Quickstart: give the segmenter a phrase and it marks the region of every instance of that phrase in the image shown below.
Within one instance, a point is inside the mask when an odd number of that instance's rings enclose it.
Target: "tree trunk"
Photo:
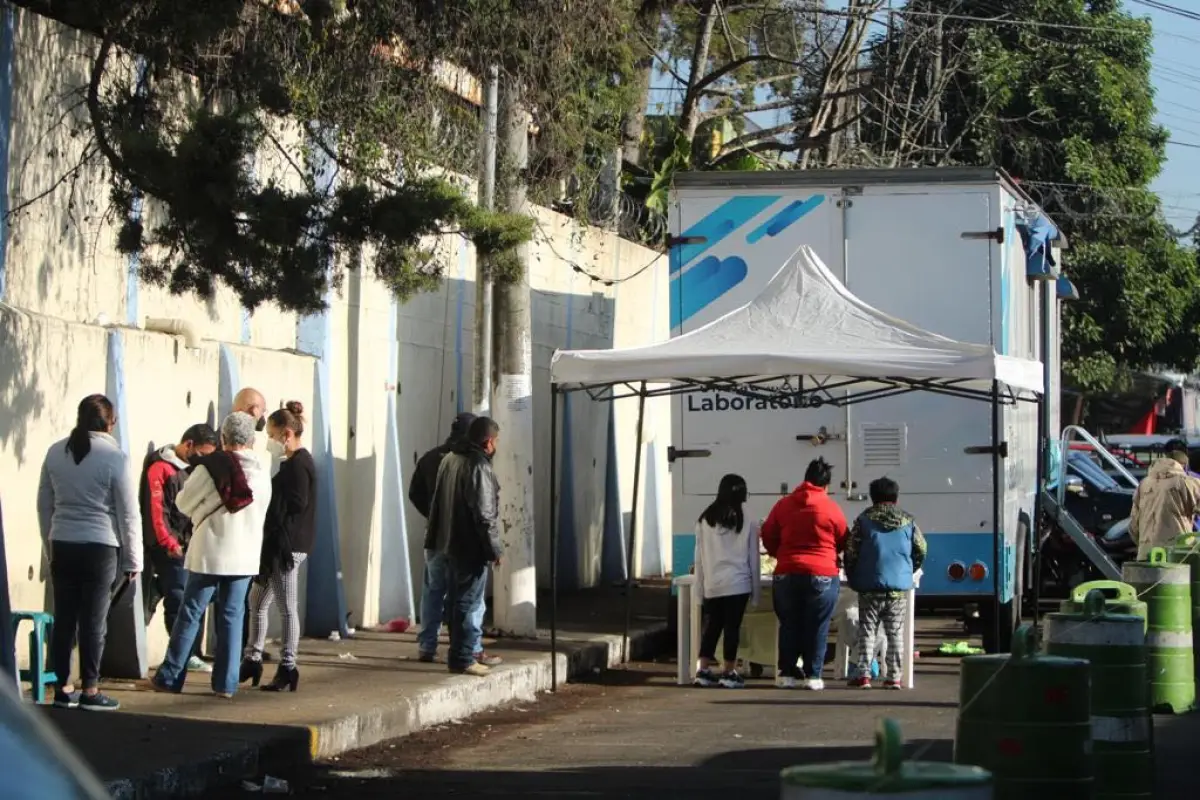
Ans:
[[[716,10],[717,0],[706,0],[697,10],[700,15],[700,25],[689,66],[689,85],[681,108],[679,128],[680,133],[690,145],[693,141],[700,118],[700,106],[702,95],[694,89],[707,73],[710,48],[717,17]]]

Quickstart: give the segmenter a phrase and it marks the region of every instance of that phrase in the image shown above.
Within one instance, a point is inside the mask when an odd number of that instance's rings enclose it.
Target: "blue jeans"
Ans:
[[[426,549],[423,586],[420,607],[420,617],[421,629],[417,636],[418,647],[421,654],[433,655],[437,651],[439,631],[445,616],[444,611],[449,585],[449,569],[446,554]],[[473,613],[468,633],[472,638],[472,649],[477,656],[482,654],[482,632],[486,603],[482,591]]]
[[[162,686],[173,691],[181,691],[187,676],[186,663],[201,632],[201,620],[205,610],[216,595],[217,637],[211,684],[213,692],[233,694],[237,690],[238,682],[246,599],[251,577],[223,576],[194,573],[188,573],[183,600],[172,631],[166,656],[153,679]]]
[[[147,621],[153,616],[160,597],[162,601],[166,631],[170,636],[183,601],[188,572],[184,566],[184,558],[172,558],[161,548],[146,548],[150,568],[146,571],[153,581],[152,587],[146,591],[148,605],[146,615]],[[201,656],[201,640],[198,635],[191,655]],[[204,620],[203,615],[198,629],[204,630]]]
[[[459,671],[474,663],[477,655],[474,648],[481,634],[476,623],[476,609],[483,601],[483,596],[486,585],[487,571],[486,565],[464,566],[451,562],[449,566],[449,582],[448,601],[450,640],[448,663],[451,671]]]
[[[773,605],[779,624],[778,647],[779,655],[778,674],[787,677],[821,679],[831,619],[836,607],[840,585],[839,578],[796,574],[775,575],[773,582]],[[799,659],[803,659],[803,672],[796,666]]]

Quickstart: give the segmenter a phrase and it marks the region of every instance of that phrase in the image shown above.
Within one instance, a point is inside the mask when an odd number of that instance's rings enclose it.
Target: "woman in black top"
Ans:
[[[250,595],[250,627],[241,670],[241,681],[250,680],[257,686],[261,679],[268,610],[277,597],[281,598],[281,610],[284,626],[284,639],[280,665],[273,680],[262,688],[268,691],[297,690],[299,679],[296,656],[300,632],[298,585],[300,566],[311,551],[315,536],[316,477],[312,454],[300,444],[304,430],[303,407],[299,401],[289,401],[285,408],[272,413],[268,419],[269,448],[284,459],[277,474],[272,480],[272,495],[265,524],[260,574],[255,580]]]

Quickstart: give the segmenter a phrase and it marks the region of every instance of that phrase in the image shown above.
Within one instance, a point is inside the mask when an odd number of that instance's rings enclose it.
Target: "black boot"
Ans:
[[[277,670],[274,677],[270,683],[261,687],[263,691],[281,692],[286,690],[293,692],[297,691],[300,675],[298,669],[294,666],[288,667],[281,664]]]
[[[243,683],[250,679],[252,686],[258,686],[261,680],[263,669],[262,662],[247,658],[242,660],[239,673],[239,683]]]

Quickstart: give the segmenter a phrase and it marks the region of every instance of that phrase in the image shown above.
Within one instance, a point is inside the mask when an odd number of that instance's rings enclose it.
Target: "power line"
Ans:
[[[1200,13],[1195,12],[1155,0],[1131,0],[1133,3],[1191,20],[1196,21],[1200,21]]]

